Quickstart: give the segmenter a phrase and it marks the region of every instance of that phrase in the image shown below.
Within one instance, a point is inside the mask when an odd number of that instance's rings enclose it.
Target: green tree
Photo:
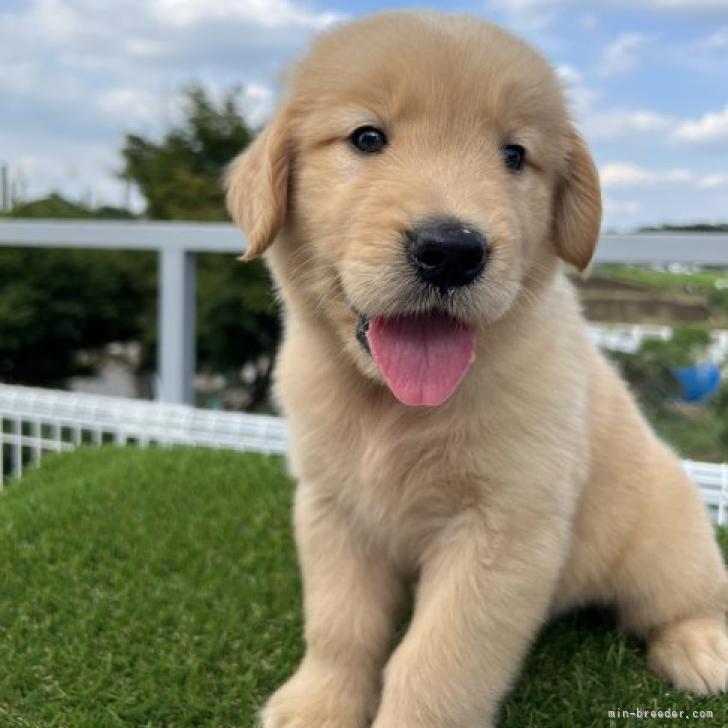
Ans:
[[[147,202],[146,215],[152,219],[221,221],[227,219],[221,180],[225,167],[254,137],[239,108],[237,89],[229,92],[216,104],[200,86],[194,86],[185,91],[184,120],[155,141],[136,134],[127,135],[122,154],[124,161],[122,176],[136,184]],[[274,353],[279,336],[279,323],[268,273],[260,262],[240,264],[230,256],[206,255],[198,258],[198,275],[199,287],[197,333],[198,369],[225,374],[228,384],[246,390],[249,410],[267,406],[269,383]],[[153,346],[148,346],[145,360],[150,367],[154,361]],[[153,344],[149,335],[145,340]]]
[[[184,118],[181,124],[167,131],[159,142],[134,134],[127,134],[122,151],[124,162],[123,178],[134,181],[147,202],[146,215],[151,218],[165,220],[224,220],[226,216],[220,180],[225,167],[251,140],[252,134],[244,120],[237,101],[238,95],[236,90],[228,92],[217,106],[201,86],[192,86],[184,94]]]
[[[72,250],[48,250],[37,248],[0,248],[0,381],[34,386],[63,387],[70,376],[94,373],[100,352],[110,342],[140,339],[153,320],[155,290],[153,260],[150,254]],[[128,219],[134,216],[128,210],[110,207],[91,207],[54,193],[45,197],[16,204],[6,217],[13,218],[82,218]]]
[[[48,251],[39,249],[0,250],[0,378],[4,381],[43,386],[62,386],[71,375],[91,372],[105,346],[112,341],[140,341],[143,347],[142,372],[153,371],[156,365],[156,261],[151,254],[131,252]],[[216,103],[198,86],[186,91],[183,121],[156,140],[129,133],[122,147],[122,177],[136,184],[147,201],[146,217],[170,220],[224,220],[226,216],[220,179],[226,164],[248,144],[252,136],[239,108],[235,90]],[[232,256],[206,255],[199,257],[198,369],[225,374],[228,382],[245,390],[247,407],[266,407],[272,359],[280,329],[268,274],[260,263],[240,264]],[[109,207],[95,208],[52,194],[47,197],[15,206],[10,217],[89,218],[131,218],[130,212]]]
[[[91,207],[79,202],[71,201],[55,192],[45,197],[30,201],[22,202],[14,206],[7,216],[13,218],[45,218],[62,219],[66,218],[77,219],[89,218],[112,219],[134,219],[133,213],[126,209],[109,206]]]
[[[62,387],[70,376],[93,373],[97,354],[110,342],[138,340],[149,323],[149,312],[154,310],[154,283],[149,254],[138,254],[68,250],[16,249],[0,249],[0,381],[37,386]]]

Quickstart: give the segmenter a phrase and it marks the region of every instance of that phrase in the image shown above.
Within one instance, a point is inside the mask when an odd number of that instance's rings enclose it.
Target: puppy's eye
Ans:
[[[351,143],[360,151],[367,154],[377,153],[381,152],[388,143],[384,132],[372,126],[363,126],[355,130],[352,134],[350,138]]]
[[[514,172],[520,172],[524,162],[526,151],[523,146],[515,144],[511,144],[503,147],[502,152],[505,165],[510,170]]]

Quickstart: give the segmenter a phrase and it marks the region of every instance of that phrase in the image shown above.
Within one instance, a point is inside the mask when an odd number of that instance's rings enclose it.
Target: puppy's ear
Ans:
[[[597,170],[585,142],[579,133],[573,127],[569,132],[567,168],[556,196],[554,216],[554,237],[558,253],[561,258],[581,271],[586,269],[594,253],[598,240],[601,223],[602,208],[600,188]]]
[[[274,240],[283,223],[287,206],[288,181],[290,164],[290,113],[284,106],[274,117],[246,150],[230,164],[225,175],[226,201],[228,210],[232,218],[246,234],[248,246],[242,259],[249,260],[260,256]]]

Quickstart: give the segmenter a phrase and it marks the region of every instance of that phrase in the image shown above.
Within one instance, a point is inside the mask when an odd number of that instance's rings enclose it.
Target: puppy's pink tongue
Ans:
[[[444,314],[432,313],[422,315],[372,319],[367,335],[373,357],[391,391],[400,402],[407,405],[440,405],[450,397],[466,373],[475,357],[475,335],[472,328]]]

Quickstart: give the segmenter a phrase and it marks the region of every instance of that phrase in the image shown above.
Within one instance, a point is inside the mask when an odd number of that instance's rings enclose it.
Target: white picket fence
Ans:
[[[685,460],[683,464],[688,475],[700,488],[704,500],[717,524],[722,525],[728,524],[728,464],[724,463],[718,464],[691,461]]]
[[[283,420],[277,417],[205,410],[185,406],[0,384],[0,491],[8,479],[21,476],[25,468],[34,466],[45,453],[71,450],[81,445],[100,445],[107,442],[120,445],[151,446],[190,445],[285,455],[287,448],[286,428]],[[728,523],[728,465],[683,461],[686,472],[701,490],[704,500],[716,522],[722,525]]]
[[[188,406],[66,392],[0,384],[0,489],[9,476],[19,477],[25,468],[39,461],[45,453],[70,450],[84,444],[99,445],[106,443],[124,445],[151,446],[190,445],[281,454],[286,452],[286,435],[284,421],[277,417],[198,409]]]

